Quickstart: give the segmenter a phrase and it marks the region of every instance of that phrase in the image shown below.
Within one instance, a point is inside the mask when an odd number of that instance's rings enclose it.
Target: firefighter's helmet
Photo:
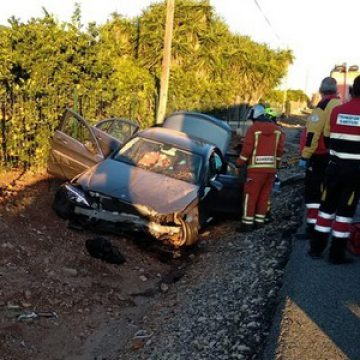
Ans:
[[[253,106],[249,111],[247,117],[247,119],[252,120],[258,120],[265,116],[265,110],[264,106],[258,104],[258,105]]]
[[[275,121],[276,121],[277,117],[279,116],[278,112],[274,109],[270,107],[266,107],[268,108],[265,108],[265,114],[270,120]]]

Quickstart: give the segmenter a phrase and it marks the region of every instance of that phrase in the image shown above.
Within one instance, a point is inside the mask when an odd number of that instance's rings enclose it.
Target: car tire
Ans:
[[[55,196],[52,206],[53,209],[58,216],[64,219],[69,219],[71,216],[73,212],[73,206],[69,201],[67,197],[66,192],[62,186],[56,193]]]
[[[199,224],[198,223],[198,219],[197,217],[190,222],[183,221],[182,224],[182,229],[183,245],[188,246],[194,245],[198,240],[199,236],[198,235]]]

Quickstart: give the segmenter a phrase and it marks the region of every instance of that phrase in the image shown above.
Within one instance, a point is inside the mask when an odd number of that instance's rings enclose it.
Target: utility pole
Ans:
[[[167,0],[167,6],[166,21],[165,30],[164,45],[162,65],[161,73],[160,88],[160,92],[156,120],[156,124],[160,124],[163,122],[166,112],[168,95],[169,79],[170,72],[171,54],[171,48],[173,31],[175,0]]]
[[[288,78],[288,74],[286,74],[285,80],[283,93],[282,106],[282,114],[289,115],[285,113],[287,112],[286,106],[287,102],[287,97],[288,93],[287,92]]]
[[[343,63],[344,78],[343,79],[343,95],[342,93],[343,98],[343,102],[346,102],[347,94],[348,90],[347,83],[347,62]]]

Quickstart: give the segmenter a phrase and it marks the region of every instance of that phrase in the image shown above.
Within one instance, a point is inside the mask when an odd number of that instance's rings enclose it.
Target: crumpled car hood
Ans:
[[[172,178],[164,175],[151,172],[131,165],[123,162],[107,159],[82,174],[76,181],[86,191],[98,192],[102,194],[117,198],[127,203],[146,206],[159,213],[166,214],[180,211],[187,207],[191,202],[197,198],[198,190],[198,186],[190,183]]]

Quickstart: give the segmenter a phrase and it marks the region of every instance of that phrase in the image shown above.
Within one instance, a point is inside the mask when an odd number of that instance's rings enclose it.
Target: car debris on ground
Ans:
[[[87,250],[92,257],[105,261],[111,264],[116,264],[121,265],[126,261],[125,257],[121,254],[117,247],[113,246],[110,240],[106,239],[102,237],[97,237],[90,239],[86,240],[85,245]]]

